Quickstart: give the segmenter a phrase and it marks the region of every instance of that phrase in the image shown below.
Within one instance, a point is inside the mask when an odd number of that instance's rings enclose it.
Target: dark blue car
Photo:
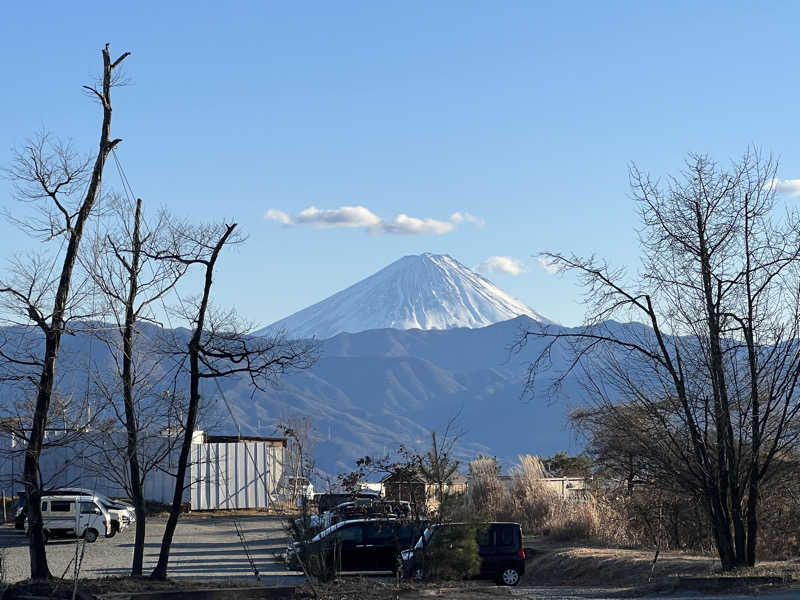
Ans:
[[[479,577],[494,580],[501,584],[512,586],[517,585],[525,569],[525,552],[523,547],[521,526],[517,523],[503,522],[479,523],[477,539],[481,564]],[[440,524],[426,528],[414,547],[402,553],[404,577],[419,579],[425,577],[425,550],[435,538],[440,528],[465,526],[465,524]]]

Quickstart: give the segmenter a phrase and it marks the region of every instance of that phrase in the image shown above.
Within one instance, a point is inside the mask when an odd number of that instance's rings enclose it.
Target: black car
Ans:
[[[300,568],[301,561],[311,575],[325,579],[340,571],[396,571],[400,564],[400,554],[403,548],[409,547],[420,534],[422,526],[415,523],[393,519],[357,519],[337,523],[322,531],[309,541],[296,543],[288,549],[286,559],[288,568]]]
[[[493,579],[502,584],[512,586],[517,585],[525,569],[525,552],[523,547],[521,526],[517,523],[499,522],[479,524],[477,538],[481,563],[479,578]],[[426,528],[414,547],[402,553],[403,566],[402,571],[404,577],[421,578],[425,576],[425,550],[436,536],[439,528],[464,526],[464,524],[441,524]]]

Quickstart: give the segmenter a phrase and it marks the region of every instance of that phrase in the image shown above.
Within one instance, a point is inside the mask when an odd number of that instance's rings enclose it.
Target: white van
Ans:
[[[43,526],[46,539],[57,537],[81,537],[91,544],[101,535],[108,536],[111,531],[111,518],[101,501],[96,496],[80,495],[69,496],[63,495],[56,496],[43,496],[41,501]]]
[[[44,492],[43,496],[71,496],[75,495],[86,496],[93,496],[109,514],[111,519],[111,529],[109,533],[106,537],[113,537],[116,533],[125,531],[130,525],[136,521],[134,507],[123,502],[113,500],[93,490],[85,488],[57,488],[59,489],[48,490]]]

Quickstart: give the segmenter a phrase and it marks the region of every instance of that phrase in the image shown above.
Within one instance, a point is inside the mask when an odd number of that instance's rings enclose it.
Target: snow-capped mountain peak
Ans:
[[[353,333],[371,329],[389,328],[404,329],[447,329],[459,327],[477,328],[525,315],[544,323],[551,322],[519,300],[506,293],[488,280],[447,255],[425,254],[405,256],[365,279],[319,302],[270,325],[264,331],[284,330],[291,336],[325,339],[343,332]]]

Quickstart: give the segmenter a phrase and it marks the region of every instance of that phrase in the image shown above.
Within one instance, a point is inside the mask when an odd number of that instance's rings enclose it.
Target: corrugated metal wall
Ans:
[[[40,472],[44,488],[74,487],[87,488],[111,497],[128,497],[123,481],[127,481],[127,463],[123,452],[116,456],[112,450],[100,451],[105,434],[86,432],[83,439],[73,439],[67,444],[44,448],[40,457]],[[0,434],[0,488],[13,495],[24,488],[22,481],[24,465],[24,444],[6,434]],[[172,501],[175,483],[174,467],[177,463],[177,447],[165,457],[162,466],[163,470],[153,469],[146,475],[144,489],[145,498],[150,501],[168,503]],[[47,432],[47,442],[56,442],[60,436],[57,432]],[[183,495],[184,501],[190,501],[188,484]],[[121,438],[108,448],[121,448]],[[124,434],[111,434],[124,439]],[[76,437],[71,433],[70,438]]]
[[[261,441],[240,441],[235,443],[212,443],[196,444],[192,445],[191,468],[191,507],[196,510],[266,508],[275,501],[282,478],[285,448]]]
[[[193,510],[205,510],[221,508],[267,508],[276,498],[282,478],[285,450],[283,446],[261,441],[241,441],[232,443],[196,443],[191,446],[190,464],[184,485],[183,500],[190,503]],[[128,495],[118,480],[126,473],[127,466],[123,455],[109,463],[98,459],[96,438],[91,444],[75,440],[68,445],[45,448],[39,460],[45,488],[68,487],[88,488],[111,497],[124,497]],[[10,435],[0,434],[0,489],[11,495],[24,488],[21,483],[24,461],[24,448],[19,442],[13,443]],[[160,468],[150,471],[145,479],[144,494],[148,501],[171,503],[174,492],[178,448],[174,448]],[[109,476],[109,469],[116,469],[115,477]],[[90,431],[85,435],[96,435]]]

